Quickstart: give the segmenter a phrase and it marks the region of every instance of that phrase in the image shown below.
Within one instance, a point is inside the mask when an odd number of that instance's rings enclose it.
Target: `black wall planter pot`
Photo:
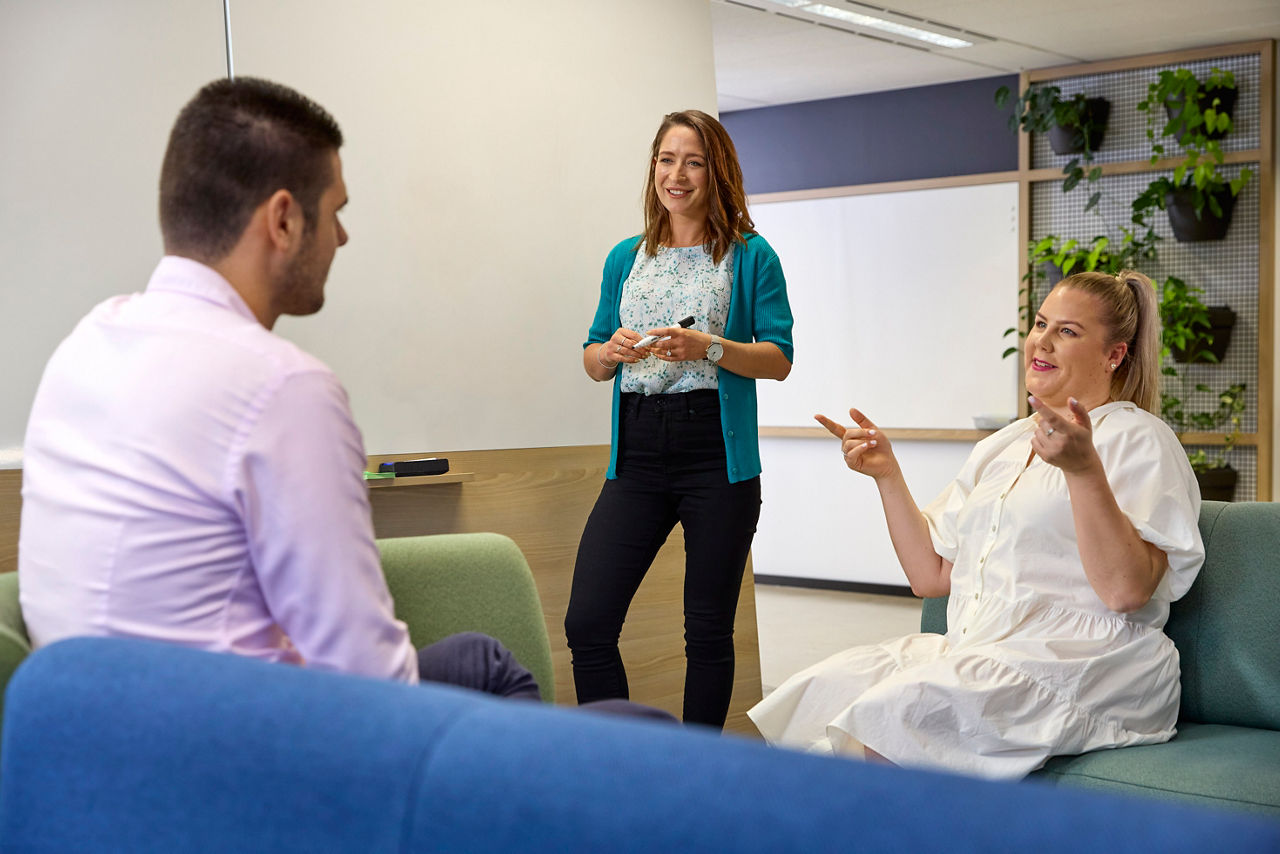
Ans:
[[[1220,102],[1216,109],[1231,116],[1234,124],[1234,110],[1237,99],[1238,89],[1233,89],[1221,88],[1199,92],[1198,103],[1202,111],[1212,104],[1212,100],[1215,96]],[[1182,98],[1175,98],[1165,103],[1166,114],[1171,122],[1181,110]],[[1185,123],[1179,123],[1173,130],[1172,136],[1181,143],[1182,138],[1185,134]],[[1225,132],[1216,131],[1206,132],[1205,136],[1210,139],[1220,139],[1225,136]]]
[[[1101,147],[1111,108],[1110,102],[1106,98],[1096,97],[1087,99],[1084,109],[1085,119],[1094,130],[1089,141],[1091,150],[1097,152]],[[1062,127],[1055,124],[1049,131],[1048,135],[1051,147],[1055,154],[1061,155],[1083,153],[1085,143],[1083,131],[1077,126]]]
[[[1233,501],[1238,477],[1237,471],[1229,466],[1195,472],[1203,500]]]
[[[1050,290],[1060,282],[1064,277],[1062,270],[1059,266],[1051,262],[1043,262],[1040,267],[1041,273],[1046,278],[1047,285]]]
[[[1210,325],[1208,332],[1213,338],[1212,344],[1206,346],[1202,342],[1198,342],[1185,351],[1177,348],[1171,348],[1171,354],[1175,361],[1182,363],[1204,361],[1200,356],[1206,350],[1214,356],[1218,362],[1222,361],[1229,346],[1237,315],[1233,310],[1226,306],[1209,306],[1208,310]]]
[[[1224,214],[1220,217],[1214,215],[1207,203],[1201,212],[1201,216],[1197,218],[1194,207],[1194,192],[1187,188],[1180,188],[1167,193],[1165,199],[1169,221],[1177,242],[1198,242],[1223,239],[1228,231],[1236,199],[1227,187],[1213,193]]]

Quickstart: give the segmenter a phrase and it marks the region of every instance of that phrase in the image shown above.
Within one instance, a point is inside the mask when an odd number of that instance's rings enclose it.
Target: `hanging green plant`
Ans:
[[[1049,134],[1051,144],[1057,154],[1080,154],[1064,165],[1062,191],[1071,192],[1083,181],[1092,188],[1101,176],[1101,168],[1093,165],[1093,155],[1101,146],[1110,111],[1110,102],[1103,98],[1089,98],[1081,92],[1064,99],[1058,86],[1031,85],[1013,103],[1013,108],[1008,120],[1010,130],[1015,133],[1020,129],[1028,133]],[[998,108],[1004,109],[1013,93],[1006,85],[996,89],[995,103]],[[1101,194],[1095,187],[1089,195],[1084,210],[1088,211],[1098,204]]]
[[[1086,244],[1073,239],[1062,241],[1053,234],[1029,245],[1029,263],[1048,278],[1051,286],[1060,279],[1077,272],[1098,271],[1115,274],[1127,269],[1140,269],[1145,263],[1156,258],[1156,243],[1161,239],[1151,228],[1141,234],[1129,227],[1121,227],[1122,237],[1118,244],[1105,235],[1098,235]]]
[[[1138,269],[1156,257],[1156,243],[1161,239],[1151,228],[1141,234],[1133,229],[1121,227],[1122,239],[1117,244],[1105,235],[1096,236],[1086,244],[1073,239],[1063,240],[1057,236],[1050,235],[1028,244],[1028,269],[1022,278],[1023,286],[1020,290],[1019,326],[1007,328],[1002,334],[1002,339],[1016,335],[1016,343],[1003,351],[1002,358],[1006,358],[1018,352],[1021,340],[1026,336],[1033,315],[1030,306],[1034,284],[1044,278],[1052,288],[1061,278],[1078,272],[1097,271],[1115,274],[1128,269]]]
[[[1206,143],[1226,135],[1232,128],[1231,113],[1238,95],[1234,73],[1214,67],[1203,81],[1187,68],[1164,70],[1148,86],[1147,98],[1137,104],[1137,110],[1147,113],[1148,124],[1147,135],[1158,155],[1164,153],[1164,146],[1158,140],[1168,136],[1180,145],[1204,148]],[[1158,138],[1155,130],[1159,126],[1161,109],[1167,118]]]
[[[1223,443],[1210,452],[1202,448],[1188,452],[1188,458],[1193,470],[1198,473],[1226,467],[1228,455],[1240,439],[1242,416],[1246,408],[1245,392],[1246,384],[1236,382],[1217,394],[1217,406],[1212,409],[1188,412],[1181,397],[1162,392],[1161,411],[1162,416],[1178,434],[1191,431],[1214,432],[1226,427]],[[1198,392],[1211,392],[1210,388],[1202,383],[1194,385]]]
[[[1211,318],[1215,309],[1205,305],[1198,296],[1204,290],[1189,286],[1178,277],[1168,277],[1161,290],[1159,308],[1162,327],[1161,331],[1163,375],[1169,378],[1161,394],[1161,417],[1179,434],[1191,431],[1214,432],[1227,428],[1223,443],[1211,452],[1201,448],[1188,452],[1188,459],[1201,484],[1202,494],[1209,495],[1209,489],[1222,491],[1211,493],[1221,500],[1230,500],[1235,487],[1235,473],[1227,464],[1228,455],[1237,442],[1241,432],[1241,419],[1246,407],[1244,383],[1234,383],[1217,393],[1215,408],[1195,410],[1188,407],[1187,369],[1177,367],[1172,361],[1217,363],[1221,357],[1211,349],[1216,343],[1225,347],[1227,340],[1220,340]],[[1192,388],[1199,393],[1212,393],[1211,387],[1205,383],[1196,383]]]
[[[1203,293],[1202,289],[1189,287],[1182,279],[1170,276],[1161,291],[1159,307],[1161,323],[1162,356],[1167,357],[1175,350],[1187,351],[1200,342],[1211,344],[1213,340],[1203,341],[1211,326],[1207,307],[1196,295]],[[1172,366],[1166,366],[1162,371],[1167,375],[1176,376],[1177,372]],[[1210,354],[1207,360],[1218,361]]]
[[[1170,176],[1156,177],[1132,203],[1133,223],[1149,228],[1148,216],[1156,209],[1167,211],[1176,237],[1180,242],[1219,239],[1225,236],[1236,197],[1252,177],[1252,170],[1244,167],[1235,178],[1228,178],[1220,169],[1225,160],[1217,137],[1230,132],[1233,122],[1222,96],[1227,92],[1234,92],[1236,86],[1233,73],[1214,68],[1203,82],[1187,69],[1163,70],[1157,79],[1149,84],[1147,98],[1137,105],[1137,109],[1146,113],[1148,122],[1147,134],[1152,143],[1151,164],[1157,163],[1166,153],[1165,138],[1170,138],[1183,148],[1184,158]],[[1167,122],[1160,118],[1167,113]]]

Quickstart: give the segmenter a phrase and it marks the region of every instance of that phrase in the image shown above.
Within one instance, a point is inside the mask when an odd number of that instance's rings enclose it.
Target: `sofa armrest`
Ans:
[[[378,540],[383,569],[394,602],[397,617],[407,624],[413,643],[419,648],[451,634],[466,631],[478,631],[499,639],[533,675],[546,702],[554,702],[554,677],[546,623],[533,577],[521,551],[510,538],[492,533],[432,535]]]

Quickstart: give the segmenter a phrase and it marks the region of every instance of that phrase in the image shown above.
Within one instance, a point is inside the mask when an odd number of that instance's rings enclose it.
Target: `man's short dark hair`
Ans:
[[[229,253],[241,237],[254,210],[277,190],[286,189],[297,199],[305,215],[307,232],[316,226],[319,199],[334,177],[329,154],[342,146],[342,134],[335,120],[322,107],[290,88],[266,80],[242,77],[218,80],[203,87],[179,114],[169,139],[160,178],[160,224],[167,252],[187,255],[204,262],[215,262]]]

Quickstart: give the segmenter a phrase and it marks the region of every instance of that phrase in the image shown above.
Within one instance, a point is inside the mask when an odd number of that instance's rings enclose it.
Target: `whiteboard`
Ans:
[[[852,405],[885,427],[972,429],[974,415],[1014,416],[1019,359],[1000,357],[1012,340],[1000,337],[1007,328],[1017,325],[1018,259],[1018,186],[1004,183],[754,204],[750,209],[757,228],[780,255],[794,317],[795,366],[784,383],[758,383],[761,426],[814,426],[812,414],[820,412],[843,422]]]
[[[279,79],[312,97],[336,115],[346,138],[341,154],[350,203],[342,215],[351,240],[333,260],[323,312],[311,317],[282,319],[274,329],[329,365],[346,387],[369,453],[577,445],[609,442],[611,386],[585,376],[581,349],[596,308],[604,259],[614,244],[642,229],[640,194],[651,138],[665,112],[688,108],[716,108],[710,17],[705,0],[652,0],[624,3],[542,0],[537,4],[423,3],[412,0],[276,0],[232,4],[235,73]],[[26,420],[44,364],[60,340],[101,299],[143,289],[162,250],[156,216],[157,182],[167,135],[180,107],[205,83],[226,73],[222,3],[161,0],[60,0],[53,2],[0,2],[0,418],[0,466],[18,464]],[[679,71],[655,86],[655,73]]]

